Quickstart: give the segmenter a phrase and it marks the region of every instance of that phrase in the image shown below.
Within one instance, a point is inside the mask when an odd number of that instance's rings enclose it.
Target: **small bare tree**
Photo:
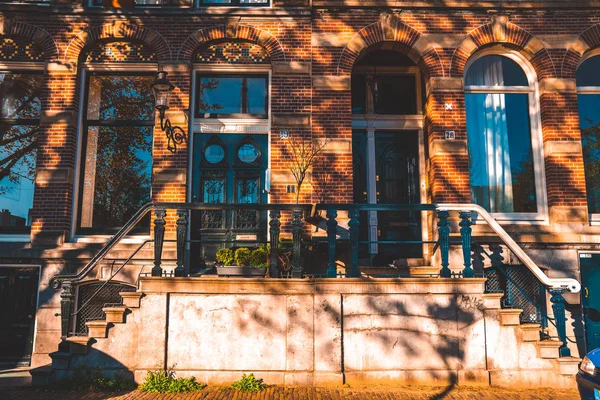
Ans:
[[[288,145],[289,153],[287,165],[288,168],[294,177],[296,182],[296,204],[298,204],[302,186],[309,170],[316,163],[325,146],[331,141],[327,140],[321,143],[307,142],[304,141],[300,144],[295,144],[293,140],[289,140]]]

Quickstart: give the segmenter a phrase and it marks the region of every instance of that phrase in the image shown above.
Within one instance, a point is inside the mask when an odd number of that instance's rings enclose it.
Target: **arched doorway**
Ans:
[[[368,204],[419,204],[424,197],[424,159],[422,82],[419,68],[410,58],[396,51],[379,47],[369,48],[355,64],[352,75],[353,151],[354,175],[354,198],[356,202]],[[364,212],[361,223],[369,228],[363,231],[361,240],[370,242],[361,251],[362,262],[369,262],[373,265],[386,265],[400,259],[422,258],[422,246],[413,244],[398,244],[393,242],[403,240],[419,241],[422,237],[422,218],[419,212],[386,212]]]

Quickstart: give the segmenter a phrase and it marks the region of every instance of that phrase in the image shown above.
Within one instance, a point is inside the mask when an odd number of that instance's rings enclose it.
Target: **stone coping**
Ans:
[[[140,282],[140,291],[147,295],[152,293],[161,294],[169,293],[186,294],[300,294],[308,295],[319,294],[419,294],[423,295],[432,294],[483,294],[486,278],[356,278],[334,279],[328,278],[294,279],[249,278],[199,277],[178,278],[152,277],[141,277]]]

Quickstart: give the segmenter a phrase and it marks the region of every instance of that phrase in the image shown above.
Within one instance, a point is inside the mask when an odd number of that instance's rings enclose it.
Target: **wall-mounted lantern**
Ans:
[[[170,120],[164,116],[169,108],[169,99],[174,87],[168,79],[166,71],[159,71],[153,85],[153,89],[155,100],[155,108],[159,111],[160,125],[161,129],[165,132],[168,140],[168,150],[174,152],[179,144],[185,143],[187,141],[185,132],[180,126],[172,126]]]

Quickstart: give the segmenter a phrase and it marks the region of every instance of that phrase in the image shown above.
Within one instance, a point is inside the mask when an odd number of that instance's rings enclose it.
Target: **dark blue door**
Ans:
[[[592,350],[600,347],[600,254],[581,253],[580,258],[580,265],[582,289],[581,293],[583,313],[585,326],[585,333],[588,352]]]
[[[265,173],[268,163],[268,135],[218,134],[195,134],[194,143],[192,201],[200,203],[223,204],[227,203],[242,204],[259,204],[268,202],[265,190]],[[233,210],[227,211],[212,210],[192,212],[191,239],[203,243],[192,247],[192,259],[190,264],[193,271],[195,263],[199,261],[214,260],[215,253],[219,248],[241,246],[250,247],[266,242],[267,222],[266,212],[260,212],[252,210]]]

